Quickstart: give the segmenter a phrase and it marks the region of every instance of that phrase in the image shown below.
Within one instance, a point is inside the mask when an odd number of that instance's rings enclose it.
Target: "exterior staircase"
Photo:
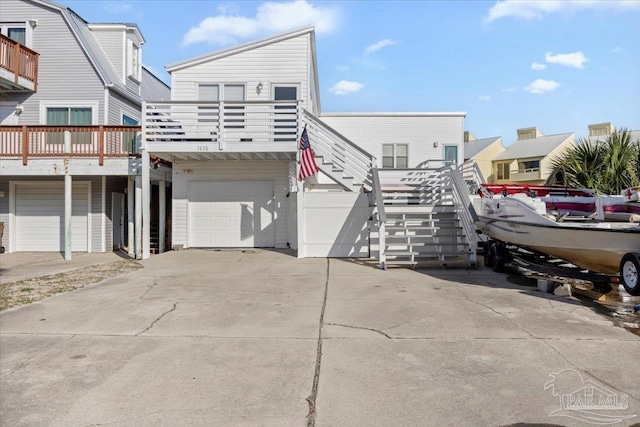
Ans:
[[[318,167],[322,173],[347,191],[358,192],[372,190],[372,169],[375,165],[375,158],[312,114],[302,109],[303,121],[307,128],[308,135],[312,143]]]
[[[377,252],[382,270],[389,265],[408,266],[412,268],[423,266],[462,266],[475,268],[477,240],[474,223],[474,213],[469,196],[469,191],[460,171],[454,167],[445,165],[438,168],[377,170],[375,158],[312,114],[302,108],[301,116],[314,150],[318,167],[322,173],[347,191],[358,192],[368,192],[374,213],[376,227],[370,231],[370,242],[372,254]]]
[[[376,170],[374,182],[379,183],[381,203],[376,205],[378,224],[377,236],[372,235],[372,244],[377,243],[381,268],[385,268],[390,265],[407,266],[412,268],[435,266],[446,268],[451,266],[476,267],[476,244],[473,212],[465,184],[459,171],[453,167],[447,166],[439,169]]]

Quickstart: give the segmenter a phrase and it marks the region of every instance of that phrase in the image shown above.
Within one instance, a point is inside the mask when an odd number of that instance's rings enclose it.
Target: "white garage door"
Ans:
[[[64,183],[43,183],[35,185],[16,185],[15,200],[16,251],[64,251]],[[75,183],[73,186],[72,201],[72,251],[84,252],[88,250],[88,183]]]
[[[244,181],[240,182],[189,182],[189,247],[275,247],[275,230],[274,213],[275,209],[274,186],[273,181],[251,182]]]

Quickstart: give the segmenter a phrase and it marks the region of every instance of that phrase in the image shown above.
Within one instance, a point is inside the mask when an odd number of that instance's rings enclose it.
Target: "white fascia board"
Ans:
[[[280,34],[238,45],[211,53],[209,53],[185,60],[172,63],[165,65],[166,71],[170,73],[196,65],[225,57],[271,44],[299,36],[310,32],[314,32],[314,26],[307,26],[300,29]]]
[[[353,112],[337,113],[322,113],[320,118],[325,117],[466,117],[467,112]]]

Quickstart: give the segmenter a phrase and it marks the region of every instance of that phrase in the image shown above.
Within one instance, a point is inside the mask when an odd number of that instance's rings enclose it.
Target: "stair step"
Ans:
[[[423,242],[410,242],[412,243],[404,242],[390,242],[384,245],[387,249],[392,246],[405,246],[428,247],[438,246],[442,247],[461,246],[466,246],[466,243],[445,243]]]
[[[405,256],[418,255],[421,253],[416,251],[411,251],[391,250],[386,250],[385,253],[386,256]]]
[[[447,225],[434,227],[430,226],[410,226],[412,225],[400,226],[390,225],[384,227],[388,231],[401,231],[434,230],[446,229],[449,230],[456,230],[456,229],[460,230],[463,228],[460,226],[449,226]]]

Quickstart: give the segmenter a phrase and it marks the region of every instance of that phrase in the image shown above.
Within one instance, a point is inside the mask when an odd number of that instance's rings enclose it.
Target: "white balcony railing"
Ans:
[[[158,150],[170,146],[174,149],[181,146],[187,151],[192,151],[194,146],[220,151],[237,149],[250,150],[252,146],[263,146],[280,147],[284,150],[295,151],[299,122],[299,101],[226,101],[212,102],[190,101],[146,102],[143,107],[143,146]]]

